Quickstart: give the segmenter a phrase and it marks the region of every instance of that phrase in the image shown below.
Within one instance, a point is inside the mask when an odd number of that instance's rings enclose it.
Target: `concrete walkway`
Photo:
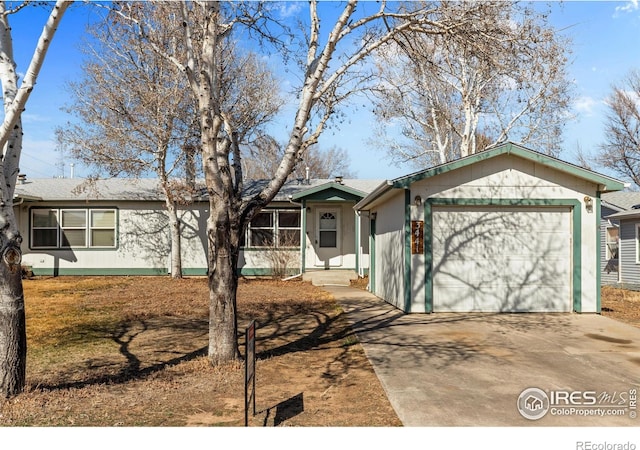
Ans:
[[[371,294],[356,288],[341,286],[325,286],[345,311],[396,413],[404,426],[640,426],[640,419],[632,418],[637,413],[629,402],[629,396],[640,389],[640,329],[595,314],[492,314],[488,313],[450,314],[405,314]],[[597,408],[587,408],[583,405],[560,404],[538,420],[525,419],[518,410],[518,398],[523,391],[534,387],[549,393],[562,391],[595,393],[599,396]]]

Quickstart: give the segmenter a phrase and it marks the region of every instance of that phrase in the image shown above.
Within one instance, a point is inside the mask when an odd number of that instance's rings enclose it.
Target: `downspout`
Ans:
[[[302,229],[303,222],[302,218],[302,214],[305,214],[305,209],[303,204],[294,202],[291,195],[289,195],[288,200],[291,204],[300,207],[301,217],[300,242],[300,248],[299,252],[300,256],[299,273],[288,277],[283,278],[282,281],[288,281],[297,278],[301,277],[303,274],[303,247],[306,243],[304,241],[306,235]]]

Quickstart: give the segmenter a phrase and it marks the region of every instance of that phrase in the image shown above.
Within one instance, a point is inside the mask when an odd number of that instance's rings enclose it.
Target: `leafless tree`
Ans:
[[[377,89],[375,113],[384,125],[376,135],[376,142],[384,142],[392,159],[399,163],[409,162],[418,167],[433,165],[471,154],[508,139],[530,144],[544,153],[557,154],[561,137],[561,126],[567,120],[571,89],[566,74],[569,41],[550,25],[546,14],[515,2],[501,1],[443,2],[439,12],[443,20],[451,20],[466,14],[474,14],[475,20],[467,22],[453,34],[417,34],[410,31],[398,34],[397,38],[377,52],[376,63],[381,79]]]
[[[291,173],[288,179],[305,179],[307,175],[311,178],[329,178],[337,176],[341,176],[351,179],[354,175],[350,168],[350,156],[343,148],[333,147],[323,151],[317,144],[310,147]],[[269,136],[263,136],[252,143],[243,156],[243,172],[246,179],[253,180],[270,179],[283,158],[284,152],[284,145],[279,144],[276,140]]]
[[[210,320],[208,358],[215,365],[238,358],[236,301],[237,277],[240,237],[251,219],[273,199],[310,146],[316,144],[321,133],[352,93],[359,92],[361,82],[370,80],[372,75],[362,64],[372,52],[401,32],[411,30],[434,34],[455,34],[455,30],[476,19],[471,8],[454,17],[437,16],[438,5],[428,6],[410,3],[407,9],[399,9],[399,4],[359,2],[352,0],[344,3],[320,3],[312,0],[308,5],[308,18],[300,22],[307,28],[299,52],[294,52],[292,59],[300,62],[298,75],[300,79],[296,108],[281,161],[262,190],[251,198],[243,198],[243,177],[240,144],[242,134],[224,100],[224,84],[219,72],[223,62],[221,44],[235,32],[244,32],[247,39],[256,34],[272,41],[275,22],[269,22],[273,9],[279,8],[278,2],[153,2],[155,8],[165,8],[162,16],[174,21],[183,34],[179,45],[186,51],[184,60],[154,39],[153,24],[137,21],[140,35],[154,45],[157,52],[172,61],[185,74],[197,103],[201,141],[200,148],[210,209],[207,223]],[[139,4],[117,3],[118,14],[136,22]],[[333,18],[322,22],[321,11],[331,13]],[[295,42],[286,46],[295,51]],[[329,24],[329,28],[325,31],[321,23]],[[385,22],[394,24],[385,29]]]
[[[180,208],[194,198],[196,148],[200,139],[196,103],[183,72],[170,60],[162,56],[144,39],[139,39],[138,27],[117,15],[111,15],[99,26],[93,25],[90,31],[92,39],[83,46],[89,56],[83,68],[84,78],[79,82],[70,83],[72,102],[65,110],[81,119],[58,130],[60,139],[75,157],[89,166],[97,169],[95,176],[105,173],[111,176],[126,175],[136,177],[150,174],[158,177],[168,215],[171,241],[171,273],[174,278],[182,277]],[[226,104],[234,111],[248,110],[249,105],[268,105],[268,113],[276,112],[280,103],[269,72],[253,53],[240,53],[228,38],[220,47],[224,64],[219,70]],[[139,17],[145,17],[154,23],[155,44],[160,45],[184,60],[184,48],[180,44],[180,29],[160,17],[164,9],[157,9],[150,5],[139,5],[136,11]],[[251,121],[250,114],[236,115],[241,120]],[[238,126],[250,127],[249,123]]]
[[[103,175],[116,176],[124,174],[133,177],[153,175],[158,177],[168,215],[172,250],[171,271],[173,277],[180,278],[182,273],[180,221],[178,215],[180,205],[187,201],[191,193],[182,179],[176,176],[185,167],[186,157],[185,149],[194,147],[198,141],[198,135],[194,126],[197,122],[192,100],[187,91],[186,81],[174,66],[137,40],[127,23],[106,20],[101,23],[92,25],[80,48],[86,56],[80,81],[68,83],[71,101],[64,109],[78,120],[57,129],[58,141],[78,160],[95,170],[88,182]]]
[[[21,276],[21,238],[13,209],[13,199],[19,168],[23,130],[21,120],[21,115],[35,84],[51,41],[63,15],[71,2],[67,1],[59,1],[51,6],[51,12],[41,34],[21,84],[19,82],[13,50],[13,40],[9,17],[27,7],[28,1],[9,8],[4,0],[0,4],[0,82],[2,86],[4,109],[4,119],[0,128],[0,148],[2,148],[0,178],[1,194],[0,213],[0,391],[6,398],[15,395],[24,390],[26,367],[26,335],[25,308]]]
[[[605,142],[599,146],[600,150],[595,159],[597,164],[633,182],[636,186],[640,187],[640,70],[632,70],[622,82],[613,87],[613,91],[606,101],[608,111],[605,126]]]

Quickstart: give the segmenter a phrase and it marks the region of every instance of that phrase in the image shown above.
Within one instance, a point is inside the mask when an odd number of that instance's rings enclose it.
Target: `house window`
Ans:
[[[45,209],[33,208],[31,212],[31,248],[114,248],[116,244],[116,211],[112,209]]]
[[[277,229],[278,243],[278,247],[299,247],[300,243],[300,211],[277,211],[278,219],[278,231]]]
[[[31,222],[32,226],[31,237],[32,247],[43,248],[55,248],[59,247],[58,239],[59,235],[58,220],[58,210],[33,209]]]
[[[616,272],[618,271],[619,247],[619,228],[614,226],[606,228],[605,244],[606,250],[606,263],[605,270],[607,273]]]
[[[333,248],[337,247],[337,218],[335,214],[331,212],[326,212],[322,214],[319,220],[319,247],[324,248]]]
[[[300,210],[267,210],[259,213],[254,217],[249,226],[247,232],[248,236],[245,240],[252,247],[298,247],[300,244],[300,238],[301,234],[300,227],[301,221]]]
[[[111,248],[116,246],[115,234],[116,232],[115,228],[116,218],[115,210],[90,210],[90,246],[95,247]]]
[[[619,227],[607,227],[606,232],[606,259],[609,260],[614,259],[618,259],[618,249]]]
[[[80,210],[74,209],[72,210],[61,210],[61,247],[86,247],[87,229],[87,210]]]
[[[640,224],[636,224],[636,233],[635,238],[636,246],[635,244],[636,250],[636,263],[640,263]]]

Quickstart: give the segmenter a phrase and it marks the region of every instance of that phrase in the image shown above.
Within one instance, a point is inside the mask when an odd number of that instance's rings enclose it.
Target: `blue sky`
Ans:
[[[605,110],[603,101],[610,92],[612,83],[619,83],[631,69],[640,68],[640,5],[638,0],[628,1],[584,1],[552,2],[551,22],[573,38],[572,62],[569,72],[575,85],[576,99],[572,109],[577,118],[566,123],[563,148],[560,157],[570,162],[575,162],[575,151],[578,146],[588,153],[593,152],[602,141]],[[79,74],[80,56],[77,47],[85,27],[95,17],[88,8],[77,3],[67,12],[52,43],[36,86],[29,100],[23,119],[25,132],[21,171],[31,178],[69,176],[70,159],[65,160],[64,170],[55,144],[54,129],[69,119],[59,108],[68,102],[64,83],[75,79]],[[340,130],[329,130],[320,139],[321,149],[336,146],[346,149],[350,155],[352,171],[360,178],[389,179],[404,175],[415,170],[408,167],[394,167],[387,159],[383,151],[373,148],[368,141],[376,120],[362,108],[350,116]],[[25,71],[48,12],[42,8],[31,7],[10,18],[14,37],[14,50],[19,72]],[[306,2],[282,4],[294,12],[299,5],[302,10],[306,10]],[[82,167],[76,166],[75,176],[87,175]],[[291,123],[292,117],[282,117],[283,124]]]

